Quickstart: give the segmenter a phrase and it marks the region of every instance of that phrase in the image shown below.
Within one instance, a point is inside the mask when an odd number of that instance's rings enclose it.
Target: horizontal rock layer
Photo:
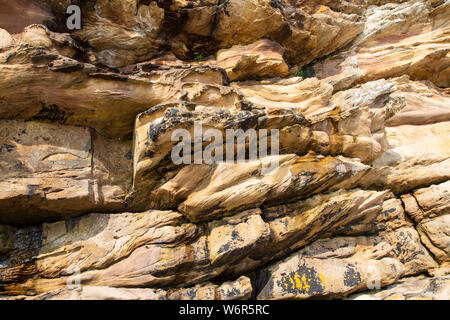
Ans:
[[[240,0],[218,1],[108,1],[22,0],[0,5],[0,299],[140,299],[145,300],[284,299],[450,299],[450,189],[450,2],[446,0],[381,1],[377,0],[332,1]],[[81,30],[66,30],[67,5],[79,4],[83,18]],[[180,163],[173,160],[180,132],[193,138],[184,148]],[[254,141],[267,144],[267,152],[254,152]],[[247,140],[233,139],[238,132],[247,133]],[[218,144],[232,133],[229,145]]]

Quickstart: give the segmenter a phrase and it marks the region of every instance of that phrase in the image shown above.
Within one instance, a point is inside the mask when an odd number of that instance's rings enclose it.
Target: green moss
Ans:
[[[194,59],[194,61],[199,62],[205,60],[205,59],[202,54],[197,55]]]
[[[297,77],[305,77],[305,70],[304,72],[303,68],[299,68],[298,72],[297,73]]]

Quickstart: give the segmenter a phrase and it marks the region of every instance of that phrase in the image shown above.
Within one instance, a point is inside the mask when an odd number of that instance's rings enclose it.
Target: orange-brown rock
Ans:
[[[331,299],[450,299],[450,259],[450,75],[449,40],[450,2],[446,0],[301,0],[173,0],[139,1],[0,0],[0,300],[94,300]],[[67,6],[81,6],[81,30],[66,30]]]
[[[263,39],[246,46],[235,46],[230,49],[225,49],[217,51],[217,65],[225,70],[228,76],[231,81],[266,78],[283,77],[288,75],[288,67],[283,58],[284,49],[278,43]]]

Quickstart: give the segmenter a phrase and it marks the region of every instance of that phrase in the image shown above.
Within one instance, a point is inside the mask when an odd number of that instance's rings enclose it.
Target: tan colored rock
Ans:
[[[428,218],[432,218],[439,215],[446,214],[450,212],[450,181],[448,181],[443,183],[425,188],[417,189],[419,190],[414,191],[414,197],[417,201],[420,207],[423,212],[424,217]],[[420,220],[416,220],[416,222],[420,222]]]
[[[54,290],[34,297],[26,297],[25,300],[165,300],[166,293],[160,289],[122,288],[117,288],[102,286],[81,286],[79,287],[75,286],[75,288]]]
[[[238,82],[232,84],[243,93],[247,100],[260,107],[265,108],[267,115],[262,124],[263,127],[276,128],[281,127],[280,138],[280,147],[283,152],[294,152],[302,154],[310,150],[323,154],[341,154],[351,157],[359,157],[363,163],[369,163],[379,157],[386,148],[384,129],[384,123],[404,107],[404,98],[390,96],[397,89],[394,83],[382,80],[367,83],[359,87],[337,93],[332,96],[332,88],[323,82],[313,78],[302,81],[299,77],[294,79],[256,82]],[[292,120],[303,118],[307,121]]]
[[[0,295],[38,295],[65,288],[68,283],[79,283],[84,286],[124,288],[171,288],[201,283],[219,276],[233,279],[252,271],[264,264],[289,254],[323,236],[336,232],[342,234],[355,232],[349,226],[359,221],[361,217],[372,216],[369,227],[370,231],[375,233],[395,226],[398,213],[392,215],[392,224],[377,218],[391,201],[387,192],[355,190],[346,194],[342,191],[328,195],[317,196],[294,205],[295,211],[283,211],[284,207],[277,207],[267,210],[251,210],[209,223],[207,227],[186,222],[181,214],[171,211],[150,211],[141,213],[103,214],[92,214],[59,222],[17,229],[2,226],[0,242],[4,245],[2,265],[0,269]],[[387,255],[390,251],[389,242],[384,241],[382,247],[375,250]],[[361,251],[373,250],[366,246]]]
[[[402,195],[402,200],[405,205],[405,209],[409,216],[417,223],[419,223],[423,220],[433,218],[440,215],[448,213],[450,202],[449,195],[450,181],[428,187],[415,190],[412,194],[408,194]]]
[[[217,65],[225,70],[228,76],[231,81],[240,80],[255,79],[279,77],[285,77],[288,73],[288,66],[283,59],[284,49],[278,43],[263,39],[246,46],[235,46],[230,49],[219,50],[217,53]]]
[[[272,231],[273,247],[277,254],[283,254],[283,247],[288,245],[290,249],[298,249],[304,246],[320,237],[331,237],[336,234],[345,235],[351,235],[369,233],[376,233],[393,227],[389,219],[383,220],[385,206],[390,202],[391,195],[387,192],[366,191],[357,189],[348,191],[339,191],[331,193],[318,195],[305,200],[274,207],[266,207],[262,212]],[[392,210],[394,222],[402,213],[402,208],[396,208]]]
[[[71,42],[65,37],[58,37],[41,26],[33,26],[26,29],[23,41],[27,41],[32,47],[16,46],[0,54],[0,71],[2,75],[0,82],[0,90],[4,92],[0,106],[0,118],[34,120],[86,126],[94,128],[104,135],[116,138],[131,137],[136,115],[154,105],[173,100],[183,99],[209,106],[223,105],[229,107],[239,104],[239,95],[232,89],[224,85],[226,81],[221,69],[205,66],[198,67],[178,66],[173,67],[157,66],[150,63],[141,64],[124,73],[106,71],[88,63],[79,62],[71,57],[78,51],[75,44],[67,45],[66,42]],[[28,40],[26,34],[31,34]],[[41,45],[46,46],[44,51]]]
[[[450,48],[447,34],[449,29],[448,20],[448,13],[450,9],[450,5],[447,1],[435,8],[430,8],[429,4],[419,1],[394,4],[390,3],[377,7],[371,7],[367,10],[366,17],[365,30],[353,43],[353,47],[313,66],[314,73],[318,78],[326,81],[334,86],[335,90],[340,90],[348,88],[355,84],[383,78],[393,77],[408,74],[413,80],[429,80],[441,87],[448,87],[450,76]]]
[[[252,253],[262,247],[265,247],[269,243],[271,231],[268,225],[263,220],[260,215],[250,215],[246,220],[235,224],[233,221],[222,221],[209,223],[208,247],[210,252],[211,263],[214,265],[234,262],[234,259],[239,258],[243,255]],[[223,224],[224,222],[228,222],[228,224]]]
[[[405,266],[405,276],[415,275],[439,267],[436,262],[421,242],[422,238],[414,228],[410,227],[403,227],[395,230],[384,235],[386,241],[390,243],[392,247],[392,250],[389,254],[389,256],[398,260]]]
[[[382,289],[381,291],[358,294],[350,297],[350,299],[361,300],[446,300],[450,299],[450,276],[433,277],[431,278],[421,276],[419,277],[412,277],[401,279],[396,283],[387,287]]]
[[[186,285],[196,283],[204,276],[211,278],[214,274],[207,272],[208,260],[205,237],[198,237],[199,229],[195,225],[182,223],[180,213],[154,211],[137,214],[93,214],[66,221],[62,221],[37,227],[30,227],[17,230],[14,237],[20,241],[0,269],[1,291],[10,294],[21,292],[25,294],[31,290],[36,294],[55,290],[79,280],[82,285],[123,287],[159,287],[169,283],[175,284],[187,280]],[[185,279],[179,278],[178,273],[184,268],[190,271]],[[21,270],[29,270],[28,276]]]
[[[370,186],[387,187],[393,190],[394,192],[405,193],[417,188],[424,187],[446,181],[450,179],[450,130],[450,122],[439,122],[434,124],[416,126],[412,125],[408,125],[386,128],[386,135],[388,146],[387,150],[373,163],[373,167],[370,173],[365,176],[361,184],[366,187]]]
[[[220,286],[211,284],[210,285],[196,286],[192,288],[186,289],[175,290],[169,293],[167,298],[170,300],[246,300],[250,298],[253,289],[249,277],[241,276],[236,280],[223,283]]]
[[[35,223],[57,219],[62,219],[94,211],[120,211],[125,209],[124,199],[131,185],[131,159],[126,158],[131,149],[129,144],[118,144],[96,135],[94,141],[88,128],[9,120],[2,120],[0,127],[0,201],[2,208],[0,219],[3,223],[20,224]],[[115,164],[110,161],[111,157],[115,157]]]
[[[404,97],[407,105],[386,122],[386,126],[393,127],[404,125],[418,125],[431,124],[441,122],[450,121],[450,95],[443,90],[435,86],[430,81],[409,81],[407,76],[394,79],[398,89],[392,96],[397,96]]]
[[[362,290],[375,286],[382,287],[394,283],[402,276],[404,269],[401,263],[394,259],[383,257],[383,253],[379,254],[354,252],[339,249],[350,244],[346,241],[337,240],[331,243],[332,247],[322,246],[312,251],[312,256],[308,256],[308,251],[302,254],[297,253],[279,262],[260,271],[257,278],[258,299],[305,299],[313,297],[342,297],[355,291]],[[334,251],[333,256],[326,256],[324,252],[316,253],[318,249],[323,247],[322,251]],[[367,240],[363,238],[352,243],[353,247],[362,244]],[[373,246],[370,242],[376,240],[372,239],[368,242]]]
[[[0,30],[0,50],[5,50],[3,49],[8,48],[14,45],[14,40],[8,32],[7,30],[1,29]]]
[[[163,24],[165,16],[164,10],[158,6],[157,2],[152,2],[148,4],[138,4],[138,0],[126,0],[112,3],[107,0],[102,0],[96,2],[93,6],[85,5],[82,8],[83,20],[83,28],[75,33],[82,39],[88,41],[91,46],[95,50],[98,61],[110,67],[120,67],[140,62],[153,57],[158,50],[163,44],[160,35],[163,31]]]
[[[279,1],[276,6],[268,0],[254,0],[250,1],[232,0],[225,3],[219,3],[212,1],[179,1],[168,3],[155,2],[143,3],[136,0],[125,0],[118,3],[111,3],[107,0],[97,1],[94,6],[82,5],[83,21],[83,28],[75,33],[82,39],[88,42],[95,51],[96,61],[111,67],[120,67],[150,59],[164,49],[168,49],[181,58],[191,58],[199,52],[213,53],[222,48],[228,48],[233,45],[246,45],[264,38],[277,41],[287,49],[287,57],[294,63],[304,65],[319,57],[330,53],[347,44],[363,30],[362,17],[346,10],[344,6],[336,5],[332,8],[314,3],[313,7],[303,3],[295,4],[285,1]],[[41,0],[55,10],[62,14],[60,5],[51,1]]]
[[[262,174],[263,168],[272,166],[270,157],[241,164],[231,164],[223,163],[212,166],[205,166],[193,179],[191,174],[192,168],[188,166],[184,168],[172,179],[152,193],[153,206],[171,208],[177,206],[182,213],[189,219],[193,221],[203,221],[223,215],[229,215],[236,211],[259,206],[264,203],[274,203],[288,198],[291,200],[299,198],[303,198],[332,189],[336,190],[340,187],[351,188],[356,182],[369,168],[357,161],[341,157],[328,157],[309,155],[302,157],[298,157],[294,155],[284,155],[279,157],[277,167],[267,174]],[[184,182],[189,175],[192,180],[187,186]],[[208,176],[208,182],[203,184],[199,183]]]
[[[309,79],[305,79],[294,77],[294,78],[257,81],[251,81],[235,82],[231,85],[243,93],[247,100],[258,106],[266,108],[268,116],[273,117],[277,115],[282,115],[281,111],[295,110],[302,114],[307,120],[314,121],[315,117],[319,117],[324,114],[333,110],[333,106],[329,106],[329,101],[332,95],[333,87],[314,78]]]
[[[42,124],[30,122],[2,121],[0,131],[0,167],[1,171],[0,192],[2,211],[0,220],[4,223],[34,223],[51,218],[65,218],[94,209],[96,205],[93,195],[94,182],[91,176],[91,164],[92,158],[90,133],[87,129],[74,127]]]
[[[184,299],[336,299],[362,292],[362,298],[447,299],[449,264],[450,99],[449,92],[449,1],[433,0],[272,1],[268,0],[121,1],[17,0],[14,6],[0,3],[0,58],[0,300],[56,299]],[[193,138],[197,122],[225,137],[227,130],[267,130],[270,150],[244,162],[198,161],[199,149],[186,155],[192,161],[174,162],[170,155],[178,141],[171,141],[176,129],[185,129]],[[83,29],[64,34],[67,5],[77,4],[82,8]],[[234,149],[251,154],[251,143],[232,140]],[[279,130],[279,153],[275,147],[273,128]],[[212,146],[204,139],[202,149]]]
[[[236,280],[227,282],[220,285],[208,284],[198,285],[191,288],[184,288],[167,291],[160,289],[138,288],[120,288],[96,286],[82,286],[72,285],[73,288],[56,290],[33,297],[28,297],[25,299],[34,300],[229,300],[248,299],[252,292],[252,287],[249,278],[243,276]]]
[[[422,241],[432,253],[440,263],[450,261],[450,237],[449,233],[450,227],[450,214],[446,214],[427,221],[423,221],[419,224],[417,228],[421,236]]]

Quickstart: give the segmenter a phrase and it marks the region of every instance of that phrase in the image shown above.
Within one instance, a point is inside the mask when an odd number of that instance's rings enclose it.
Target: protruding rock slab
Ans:
[[[284,49],[278,43],[264,39],[246,46],[235,46],[230,49],[219,50],[216,55],[217,65],[225,70],[228,76],[231,81],[241,80],[282,77],[288,75],[288,67],[283,58]]]
[[[422,276],[418,277],[412,277],[401,279],[396,283],[381,290],[381,291],[358,294],[350,297],[350,299],[363,300],[450,300],[450,275],[446,276],[434,277],[430,278]]]
[[[418,1],[397,4],[389,3],[379,7],[370,7],[366,12],[367,19],[365,29],[361,35],[353,42],[353,47],[348,50],[331,57],[313,66],[315,76],[326,81],[334,86],[335,90],[346,89],[356,84],[383,78],[395,77],[406,74],[415,80],[429,80],[441,87],[448,87],[450,83],[450,49],[448,37],[449,26],[448,21],[448,15],[450,11],[450,5],[447,1],[435,8],[430,8],[429,4]]]
[[[146,63],[136,66],[130,66],[126,72],[111,71],[74,59],[77,55],[82,54],[81,50],[67,34],[56,34],[49,31],[44,26],[35,25],[27,28],[16,45],[0,54],[0,89],[2,96],[0,103],[0,118],[53,122],[61,124],[80,125],[93,128],[106,136],[114,138],[132,137],[134,122],[137,114],[161,103],[180,99],[195,102],[207,106],[225,106],[229,107],[239,104],[239,95],[226,85],[227,80],[221,68],[206,66],[180,66],[168,67]]]
[[[341,297],[358,290],[363,290],[374,285],[385,286],[394,283],[403,275],[404,269],[403,265],[395,259],[384,257],[385,253],[376,252],[376,240],[362,238],[352,245],[357,247],[367,241],[373,248],[374,252],[349,252],[342,249],[349,246],[344,238],[342,242],[337,238],[328,242],[336,253],[331,254],[331,248],[326,246],[316,248],[310,252],[298,253],[294,254],[284,260],[262,270],[258,274],[257,284],[258,288],[258,299],[305,299],[313,297]],[[331,255],[327,257],[323,252],[318,251],[328,251]]]
[[[198,285],[191,288],[178,288],[170,290],[143,288],[118,288],[102,286],[82,286],[72,285],[73,288],[56,290],[33,297],[25,297],[25,299],[36,300],[244,300],[250,298],[252,291],[251,281],[248,277],[242,276],[234,281],[223,282],[221,285],[209,284]]]
[[[130,144],[113,142],[98,135],[93,139],[90,130],[86,128],[34,122],[26,122],[11,120],[0,120],[0,203],[1,207],[0,218],[1,223],[20,224],[28,224],[51,220],[66,219],[73,216],[94,211],[121,211],[125,208],[124,200],[131,183],[131,159],[126,159],[131,150]],[[116,158],[113,166],[111,158]]]

